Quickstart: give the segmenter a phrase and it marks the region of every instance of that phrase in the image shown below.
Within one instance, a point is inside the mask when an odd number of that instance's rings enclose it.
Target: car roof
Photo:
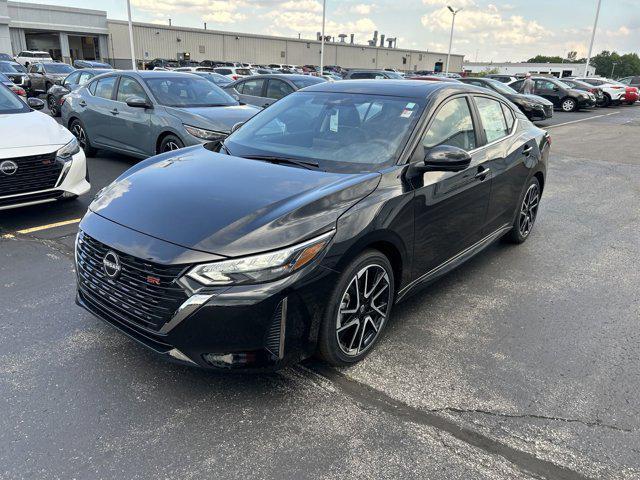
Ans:
[[[382,95],[413,98],[425,98],[435,92],[447,88],[455,91],[468,92],[479,92],[486,93],[484,89],[465,84],[461,82],[451,82],[441,81],[426,82],[411,80],[348,80],[350,81],[330,82],[325,82],[313,85],[305,88],[305,92],[331,92],[363,94]]]
[[[194,73],[192,72],[184,72],[186,71],[177,72],[170,70],[162,70],[158,71],[150,70],[118,70],[117,73],[120,74],[136,75],[142,78],[153,78],[160,77],[164,78],[171,77],[184,78],[184,75]]]

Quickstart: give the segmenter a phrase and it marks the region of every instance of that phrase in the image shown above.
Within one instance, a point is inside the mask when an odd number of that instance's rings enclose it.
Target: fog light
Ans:
[[[205,360],[212,365],[222,367],[244,366],[255,362],[257,358],[257,354],[254,352],[248,352],[244,353],[213,354],[211,353],[202,355]]]
[[[64,198],[70,198],[75,197],[75,194],[68,192],[64,192],[62,196]]]

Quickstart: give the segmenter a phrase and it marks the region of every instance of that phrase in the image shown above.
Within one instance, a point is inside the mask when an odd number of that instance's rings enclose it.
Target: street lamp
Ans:
[[[452,44],[455,20],[456,14],[460,12],[463,8],[460,8],[456,10],[450,6],[446,6],[452,14],[452,20],[450,36],[449,46],[446,64],[446,67],[445,74],[449,74],[450,59]]]
[[[323,75],[324,63],[324,54],[325,36],[325,32],[326,10],[326,0],[323,0],[323,4],[322,25],[321,41],[320,62],[320,75]]]
[[[586,63],[585,68],[584,76],[587,77],[588,75],[588,70],[591,57],[594,40],[598,21],[601,4],[601,0],[598,0],[596,13],[590,44]]]
[[[612,62],[612,66],[611,77],[609,78],[613,79],[614,77],[615,66],[619,63],[616,62]]]
[[[128,22],[129,35],[131,54],[132,68],[134,71],[137,70],[134,47],[133,34],[132,22],[131,17],[131,9],[130,0],[127,0],[127,4]]]

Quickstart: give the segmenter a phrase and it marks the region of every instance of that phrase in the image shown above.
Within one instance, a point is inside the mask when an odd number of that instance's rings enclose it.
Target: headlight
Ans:
[[[319,257],[333,236],[334,230],[309,241],[277,251],[241,258],[200,265],[194,267],[188,272],[187,276],[206,286],[240,284],[252,284],[268,282],[290,275]]]
[[[540,108],[543,106],[537,103],[526,101],[524,101],[523,104],[525,107],[530,109],[533,108]]]
[[[209,140],[220,140],[225,138],[229,134],[223,132],[208,130],[184,124],[184,126],[188,133],[195,137],[202,139]]]
[[[56,155],[60,158],[67,160],[80,151],[79,145],[76,139],[74,137],[71,141],[57,151]]]

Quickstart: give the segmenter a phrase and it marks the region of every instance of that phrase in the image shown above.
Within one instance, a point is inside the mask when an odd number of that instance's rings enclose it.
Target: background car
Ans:
[[[237,80],[243,77],[247,77],[252,75],[251,69],[244,67],[214,67],[214,72],[228,77],[233,80]]]
[[[245,123],[218,146],[197,146],[163,155],[133,167],[98,194],[81,223],[77,239],[78,304],[147,347],[188,364],[209,368],[279,368],[317,353],[332,366],[350,366],[363,359],[375,346],[392,317],[393,305],[502,238],[522,244],[532,232],[543,190],[549,152],[549,138],[502,97],[490,91],[458,83],[424,83],[400,81],[322,82],[288,96]]]
[[[0,146],[0,210],[48,202],[73,199],[89,191],[90,185],[87,179],[86,159],[76,140],[69,131],[49,116],[35,110],[44,108],[44,101],[32,97],[25,102],[0,83],[0,131],[2,135]]]
[[[29,67],[29,76],[30,80],[29,95],[38,95],[46,92],[55,84],[60,84],[69,74],[76,70],[71,66],[64,63],[53,62],[49,63],[32,63]]]
[[[10,61],[10,62],[14,61],[14,59],[10,54],[4,53],[0,53],[0,61]]]
[[[640,76],[629,76],[631,77],[626,77],[618,80],[618,83],[619,82],[628,86],[630,86],[635,87],[640,89]]]
[[[171,70],[180,66],[177,61],[173,60],[156,58],[150,61],[145,64],[145,69],[149,70],[153,70],[156,68],[162,68],[167,70]]]
[[[84,85],[90,80],[96,76],[109,72],[109,70],[100,68],[96,69],[82,68],[71,73],[62,81],[60,85],[56,84],[49,88],[47,92],[46,99],[47,104],[50,114],[55,117],[60,117],[61,105],[64,103],[65,95],[74,90]]]
[[[352,69],[346,71],[344,75],[343,79],[347,80],[366,79],[403,79],[403,76],[394,72],[382,70],[353,69]]]
[[[210,71],[197,71],[192,73],[201,77],[213,83],[217,86],[223,88],[233,83],[233,80],[226,76]]]
[[[26,101],[27,97],[26,91],[21,87],[16,85],[4,74],[0,72],[0,83],[1,83],[12,91],[21,98]]]
[[[455,83],[459,82],[459,79],[441,76],[430,75],[432,76],[412,76],[407,78],[407,79],[412,80],[429,81],[434,82],[444,82]]]
[[[78,69],[99,69],[112,70],[113,66],[110,64],[105,62],[85,60],[76,60],[73,62],[73,66]]]
[[[51,56],[48,52],[42,51],[30,51],[28,50],[20,52],[15,58],[15,61],[26,67],[33,63],[42,62],[54,62]]]
[[[574,89],[589,92],[593,94],[596,98],[596,104],[603,107],[606,102],[603,90],[599,87],[594,86],[584,82],[571,78],[562,78],[562,82]]]
[[[26,68],[22,65],[12,60],[8,61],[0,60],[0,73],[4,74],[15,84],[23,88],[28,91],[30,84],[30,79]]]
[[[520,79],[520,78],[512,75],[498,74],[489,74],[484,77],[485,78],[489,78],[497,80],[503,83],[508,84],[512,83]]]
[[[478,78],[469,77],[457,79],[461,82],[480,87],[487,88],[505,97],[513,103],[526,115],[529,120],[545,120],[553,116],[553,103],[537,95],[527,95],[519,93],[507,85],[497,80],[490,78]]]
[[[227,136],[234,125],[246,121],[260,110],[252,106],[242,106],[224,91],[207,80],[194,74],[164,71],[117,71],[98,76],[85,85],[68,94],[62,106],[62,123],[69,128],[89,156],[94,156],[96,147],[111,150],[142,158],[191,145],[221,140]]]
[[[276,75],[261,75],[239,80],[225,87],[230,94],[240,102],[265,108],[280,99],[300,89],[326,81],[325,79],[307,75],[280,74]]]
[[[548,100],[553,103],[554,107],[559,108],[566,112],[572,112],[584,108],[594,107],[596,104],[596,96],[589,92],[585,92],[571,88],[570,86],[553,77],[532,77],[534,84],[534,93]],[[521,93],[524,85],[524,78],[509,84],[513,89]]]
[[[181,72],[191,72],[189,73],[198,72],[214,72],[214,69],[210,67],[204,66],[185,66],[174,69],[174,71]]]
[[[599,87],[603,92],[605,98],[604,102],[604,106],[615,105],[622,103],[625,99],[626,89],[624,85],[610,79],[599,77],[571,77],[572,79],[582,81],[593,86]]]

